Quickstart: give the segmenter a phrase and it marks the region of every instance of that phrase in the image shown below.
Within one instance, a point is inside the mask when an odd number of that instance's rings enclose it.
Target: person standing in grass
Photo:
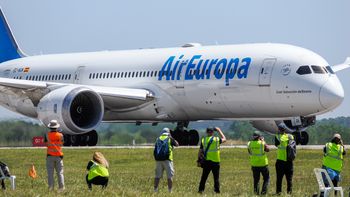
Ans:
[[[247,146],[250,157],[250,162],[254,180],[254,192],[256,195],[260,195],[259,188],[260,174],[262,174],[263,178],[263,183],[261,193],[262,195],[266,195],[270,177],[269,178],[268,159],[266,153],[266,152],[270,152],[268,146],[265,142],[263,137],[261,136],[259,132],[255,131],[253,135],[251,141],[249,141]]]
[[[93,157],[93,159],[88,163],[87,168],[88,172],[86,176],[86,180],[89,190],[92,190],[92,184],[97,185],[101,185],[103,190],[107,187],[109,179],[109,171],[108,173],[109,164],[102,153],[100,152],[94,152]]]
[[[56,170],[57,175],[58,179],[59,191],[63,191],[65,188],[64,182],[63,167],[63,155],[64,155],[62,150],[63,142],[63,134],[58,131],[58,129],[60,125],[57,120],[51,120],[47,127],[51,130],[45,135],[45,141],[47,148],[47,154],[46,163],[48,178],[48,182],[49,190],[53,190],[54,186],[54,170]]]
[[[203,193],[205,188],[205,184],[209,174],[212,171],[214,178],[214,189],[215,193],[220,193],[219,172],[220,174],[220,144],[225,142],[226,141],[226,137],[225,136],[219,127],[214,127],[216,128],[207,128],[206,130],[207,136],[203,138],[202,137],[199,153],[199,155],[203,154],[204,159],[204,163],[202,165],[203,170],[202,173],[198,191],[199,193]],[[214,130],[218,133],[220,137],[215,137],[214,134]]]
[[[346,153],[341,136],[341,135],[336,133],[333,137],[331,141],[331,142],[326,143],[326,144],[323,150],[324,154],[323,160],[323,164],[322,168],[326,170],[330,177],[335,188],[336,187],[337,187],[340,180],[340,173],[342,169],[343,163],[343,157]],[[328,182],[324,178],[326,186],[329,186]]]
[[[161,133],[160,137],[158,137],[155,144],[154,153],[154,157],[156,161],[155,177],[154,182],[154,191],[158,193],[158,188],[161,177],[162,179],[163,171],[165,170],[167,174],[168,191],[171,193],[172,191],[173,180],[172,179],[174,175],[173,154],[173,147],[175,146],[179,146],[179,143],[171,136],[170,131],[168,128],[164,128],[161,132]]]
[[[277,153],[277,160],[275,165],[276,169],[276,195],[280,195],[282,191],[282,184],[283,176],[286,176],[287,184],[287,193],[290,194],[292,193],[292,189],[293,167],[293,161],[287,159],[287,147],[290,141],[294,141],[294,137],[290,134],[286,134],[286,129],[287,129],[285,125],[281,123],[281,124],[278,125],[278,133],[275,137],[275,146],[278,148]]]

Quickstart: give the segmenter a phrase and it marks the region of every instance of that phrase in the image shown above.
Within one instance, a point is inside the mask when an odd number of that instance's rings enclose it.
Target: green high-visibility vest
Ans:
[[[289,139],[289,137],[294,140],[294,137],[292,135],[288,134],[277,134],[276,137],[279,141],[280,143],[277,148],[278,148],[277,153],[277,158],[278,160],[287,161],[287,147]]]
[[[205,159],[208,160],[215,162],[220,162],[220,139],[219,137],[205,137],[201,139],[203,140],[202,141],[203,149],[205,151],[209,143],[210,139],[211,138],[213,138],[213,140],[209,147],[207,152],[206,157]]]
[[[163,134],[159,137],[160,138],[158,139],[163,141],[167,139],[168,138],[169,138],[168,142],[169,152],[169,160],[172,161],[173,161],[173,148],[171,144],[171,140],[168,135],[169,134]]]
[[[88,179],[89,181],[98,176],[104,177],[108,177],[109,175],[108,169],[100,164],[96,163],[98,162],[92,161],[93,163],[92,167],[91,165],[89,172],[88,170]]]
[[[327,167],[337,171],[340,172],[342,168],[343,162],[343,155],[344,149],[342,145],[333,143],[327,143],[326,146],[326,152],[323,158],[323,165]]]
[[[255,140],[248,142],[248,147],[250,156],[250,160],[251,166],[256,167],[263,167],[268,165],[268,159],[264,149],[265,145],[265,142],[260,140]]]

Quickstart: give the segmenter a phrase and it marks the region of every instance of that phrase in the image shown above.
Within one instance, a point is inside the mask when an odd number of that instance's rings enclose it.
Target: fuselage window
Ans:
[[[150,76],[151,77],[153,77],[153,71],[151,71]]]
[[[114,72],[114,78],[116,78],[117,74],[117,72]]]
[[[66,81],[68,78],[68,74],[66,74],[65,79]]]
[[[70,73],[68,79],[70,80],[71,79],[71,75]]]
[[[89,79],[93,78],[92,77],[92,73],[89,74]]]
[[[120,76],[120,72],[118,72],[117,77],[118,79]]]
[[[128,78],[130,78],[131,74],[131,72],[128,72]]]
[[[46,74],[45,79],[46,82],[48,77],[48,76]]]
[[[312,72],[309,66],[305,65],[306,66],[300,66],[296,72],[296,73],[300,75],[311,74]]]
[[[109,74],[108,72],[106,78],[109,78]]]
[[[311,67],[314,72],[315,73],[319,74],[323,74],[326,72],[321,68],[323,67],[312,65]]]
[[[99,76],[100,80],[102,77],[103,73],[100,73]]]
[[[121,78],[123,78],[123,73],[125,72],[121,72],[120,77]]]
[[[105,78],[106,74],[107,73],[103,73],[103,80]]]
[[[335,74],[331,67],[330,66],[326,66],[326,69],[330,72],[328,73]]]
[[[135,77],[138,77],[138,72],[136,72]]]
[[[132,72],[132,79],[134,76],[135,72]]]
[[[154,75],[156,78],[157,74],[158,70],[157,72],[156,70]]]
[[[53,80],[57,81],[58,77],[58,75],[55,75],[55,79]]]

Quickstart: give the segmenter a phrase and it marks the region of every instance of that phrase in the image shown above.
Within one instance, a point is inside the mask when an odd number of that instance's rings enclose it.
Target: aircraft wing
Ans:
[[[332,65],[332,70],[335,72],[337,72],[341,70],[346,69],[350,67],[350,57],[347,57],[347,58],[344,63],[333,66]]]
[[[33,81],[13,79],[5,78],[0,78],[0,92],[6,92],[6,94],[23,98],[24,99],[30,99],[35,106],[40,102],[40,99],[50,92],[63,87],[71,85],[71,86],[84,87],[96,92],[101,96],[104,102],[104,106],[106,110],[116,110],[134,107],[141,105],[148,102],[154,98],[153,93],[149,91],[144,89],[124,88],[106,87],[100,86],[94,86],[75,84],[69,84],[49,82],[37,81]]]

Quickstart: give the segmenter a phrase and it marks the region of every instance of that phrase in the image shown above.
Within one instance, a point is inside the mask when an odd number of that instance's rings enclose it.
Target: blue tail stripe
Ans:
[[[14,59],[20,58],[23,56],[13,36],[9,27],[2,11],[0,7],[0,18],[1,16],[0,23],[0,62],[2,62]]]

